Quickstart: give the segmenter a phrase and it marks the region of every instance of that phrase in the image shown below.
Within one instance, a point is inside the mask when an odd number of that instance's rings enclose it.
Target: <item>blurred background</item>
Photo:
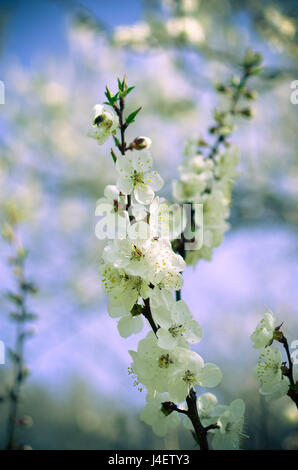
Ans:
[[[221,246],[214,251],[212,262],[201,261],[195,270],[187,268],[183,296],[203,328],[205,336],[196,349],[208,361],[218,363],[224,374],[222,385],[214,391],[220,401],[226,403],[241,396],[247,403],[246,432],[250,437],[242,442],[242,448],[298,449],[298,420],[294,405],[287,397],[268,405],[261,400],[251,371],[259,356],[248,338],[265,309],[272,309],[290,340],[298,339],[297,301],[298,263],[298,181],[297,128],[298,106],[291,102],[291,83],[298,78],[298,3],[294,0],[237,1],[233,0],[156,0],[144,1],[0,0],[0,79],[5,83],[5,104],[0,104],[0,219],[7,202],[14,201],[22,208],[24,223],[20,233],[29,252],[27,273],[39,285],[39,294],[29,306],[37,315],[36,334],[26,345],[25,357],[31,372],[26,386],[20,412],[33,416],[34,425],[30,430],[18,429],[18,441],[38,449],[194,449],[194,440],[183,427],[162,439],[155,437],[149,427],[140,422],[139,416],[146,396],[135,388],[127,371],[130,364],[128,349],[135,349],[142,333],[124,340],[119,337],[115,321],[109,318],[97,271],[102,245],[95,237],[95,202],[102,195],[104,186],[115,182],[109,142],[100,148],[87,134],[93,104],[104,101],[104,88],[107,83],[114,92],[117,78],[127,74],[129,85],[137,86],[128,101],[128,108],[143,107],[134,126],[129,127],[128,136],[149,135],[153,140],[152,150],[158,170],[166,182],[161,194],[171,198],[171,180],[178,175],[177,166],[182,160],[184,146],[188,138],[206,135],[214,107],[224,105],[214,90],[214,84],[238,72],[237,65],[249,45],[264,55],[265,71],[251,83],[260,95],[255,107],[255,118],[240,123],[232,139],[242,150],[240,175],[234,188],[230,230]],[[9,307],[4,295],[14,284],[7,261],[9,251],[6,244],[0,240],[0,338],[8,348],[15,343],[15,325],[8,319]],[[10,360],[0,367],[0,387],[11,380]],[[4,437],[7,409],[5,404],[0,404],[0,448]]]

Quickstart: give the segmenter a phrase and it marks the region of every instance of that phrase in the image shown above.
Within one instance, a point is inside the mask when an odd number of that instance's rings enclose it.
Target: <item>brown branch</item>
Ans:
[[[196,436],[197,441],[200,446],[200,450],[209,450],[207,435],[208,431],[202,424],[200,420],[197,408],[196,397],[196,391],[192,388],[189,393],[186,399],[187,404],[188,408],[188,416],[191,421],[193,425]]]
[[[287,339],[283,335],[283,337],[280,342],[282,343],[286,352],[287,357],[289,366],[287,375],[290,381],[291,386],[294,386],[293,368],[293,364],[290,353]]]
[[[288,391],[287,394],[292,400],[296,405],[297,409],[298,407],[298,398],[297,387],[298,383],[295,384],[293,370],[293,363],[290,352],[288,342],[286,337],[282,334],[282,338],[279,340],[282,344],[286,352],[287,357],[288,361],[288,368],[285,368],[283,374],[290,379],[290,386]]]

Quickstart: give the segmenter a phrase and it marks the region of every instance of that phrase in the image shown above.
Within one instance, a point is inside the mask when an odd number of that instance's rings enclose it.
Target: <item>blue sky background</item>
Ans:
[[[9,26],[6,31],[5,50],[7,55],[17,55],[20,59],[23,65],[30,66],[36,57],[45,55],[49,53],[54,53],[58,56],[63,56],[66,52],[68,47],[65,38],[65,26],[69,19],[69,11],[73,11],[72,1],[38,0],[10,0],[12,1],[0,0],[1,7],[8,7],[8,11],[11,16],[9,22]],[[120,18],[122,24],[129,24],[133,23],[140,18],[142,11],[142,2],[138,0],[131,0],[128,2],[117,0],[110,1],[106,0],[83,0],[79,3],[84,7],[91,10],[95,16],[109,26],[112,27],[119,23]]]
[[[185,138],[210,124],[212,108],[218,100],[211,83],[228,73],[222,64],[206,64],[204,57],[187,55],[190,65],[197,63],[194,74],[184,75],[168,64],[178,58],[173,53],[163,50],[150,54],[119,53],[104,48],[103,56],[99,45],[100,74],[88,75],[90,63],[69,43],[68,28],[72,3],[65,1],[0,1],[0,7],[8,6],[9,14],[3,53],[0,57],[0,80],[10,65],[17,63],[17,81],[28,80],[28,88],[23,94],[21,86],[14,96],[16,82],[6,81],[8,101],[15,113],[12,120],[4,107],[0,119],[6,130],[1,137],[13,154],[17,142],[16,155],[22,159],[10,175],[14,183],[27,181],[28,163],[32,165],[28,177],[42,174],[45,194],[36,212],[44,212],[38,223],[23,230],[24,238],[30,249],[29,273],[40,285],[41,294],[32,304],[32,310],[38,312],[37,333],[26,349],[26,358],[31,369],[30,384],[41,384],[52,394],[64,394],[66,385],[78,377],[99,393],[116,400],[121,389],[121,406],[131,405],[140,408],[146,396],[134,389],[126,368],[131,364],[128,349],[136,349],[138,341],[145,333],[124,340],[119,337],[115,322],[106,313],[106,296],[101,292],[97,271],[101,247],[94,235],[94,209],[96,198],[102,196],[103,185],[111,183],[112,165],[93,164],[92,157],[100,161],[109,151],[109,144],[99,149],[79,126],[88,120],[88,114],[98,96],[102,97],[106,79],[112,82],[129,67],[131,79],[137,86],[131,100],[144,100],[144,116],[137,121],[138,133],[153,136],[153,154],[157,150],[164,155],[156,163],[166,182],[166,192],[170,192],[170,180],[177,172],[177,164],[181,163]],[[252,223],[242,218],[237,226],[232,226],[221,246],[215,250],[212,262],[200,261],[196,270],[187,268],[183,296],[204,331],[204,337],[196,349],[207,361],[218,363],[224,372],[223,391],[235,398],[250,391],[254,397],[258,389],[251,373],[258,357],[248,338],[265,309],[272,309],[292,340],[298,338],[297,302],[298,257],[297,228],[281,218],[271,222],[261,200],[259,213]],[[289,80],[281,84],[276,95],[263,85],[255,120],[240,125],[234,140],[243,147],[242,173],[237,184],[244,185],[244,196],[247,213],[268,187],[273,193],[284,187],[289,190],[287,156],[295,157],[289,142],[294,142],[296,132],[293,108],[289,100]],[[56,65],[50,71],[49,81],[67,86],[66,110],[82,118],[70,122],[70,133],[80,134],[80,162],[52,152],[51,142],[67,119],[47,120],[42,86],[30,89],[31,74],[47,73],[47,60],[52,57]],[[109,1],[81,0],[81,5],[88,8],[110,27],[133,23],[142,17],[142,1]],[[244,29],[245,45],[252,44],[265,53],[266,65],[279,63],[288,59],[268,46],[254,31],[246,14],[235,15],[235,23]],[[184,118],[158,115],[155,107],[164,96],[171,93],[181,99],[191,99],[197,109]],[[85,281],[93,291],[91,304],[80,303],[68,284],[72,274],[79,275],[82,267],[87,273]],[[15,332],[6,315],[7,307],[1,298],[0,337],[8,345],[13,344]],[[5,260],[8,252],[1,244],[0,277],[1,292],[13,285],[10,272]],[[65,198],[75,199],[76,206],[60,215],[60,189],[58,177],[69,187]],[[97,184],[94,174],[98,175],[98,193],[85,196],[83,183],[78,187],[76,178]],[[61,228],[59,217],[75,226],[64,233]],[[285,129],[280,126],[282,114],[289,115],[289,122]],[[143,78],[148,80],[146,94],[140,88]],[[20,116],[33,128],[16,123]],[[113,75],[109,63],[115,60]],[[94,250],[88,251],[91,244],[96,245]]]

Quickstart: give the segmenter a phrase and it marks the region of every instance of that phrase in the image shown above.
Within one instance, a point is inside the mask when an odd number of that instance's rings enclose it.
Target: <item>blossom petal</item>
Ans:
[[[132,159],[132,165],[135,171],[139,173],[143,172],[142,173],[150,171],[152,169],[153,161],[151,155],[146,151],[141,151],[133,154]]]
[[[141,184],[134,189],[134,194],[136,201],[142,204],[146,205],[151,203],[154,198],[154,191],[148,185],[142,184]]]
[[[118,200],[119,194],[119,192],[116,186],[114,185],[107,185],[104,190],[104,196],[108,199],[114,200]]]
[[[159,347],[164,349],[168,349],[170,350],[175,348],[177,344],[177,340],[169,333],[169,331],[163,328],[159,328],[157,332],[158,344]]]
[[[121,174],[117,181],[117,186],[118,190],[124,194],[128,195],[131,194],[133,187],[132,181],[129,175],[127,174],[123,174],[122,176]]]
[[[123,304],[115,303],[110,300],[107,308],[109,314],[112,318],[116,318],[120,317],[124,315],[127,315],[128,311],[127,310]]]
[[[220,382],[222,378],[222,373],[218,366],[212,363],[207,363],[200,372],[200,377],[201,385],[208,388],[211,387],[216,387]]]
[[[116,163],[116,168],[119,173],[133,174],[133,170],[132,160],[131,158],[126,156],[121,155],[119,156],[118,157]]]
[[[126,315],[119,320],[118,325],[118,330],[121,336],[125,338],[126,338],[133,334],[137,333],[141,331],[143,327],[143,320],[140,316],[134,317],[131,315]]]
[[[233,401],[232,401],[230,405],[230,411],[233,422],[243,417],[245,410],[245,404],[243,400],[241,399],[237,399]]]
[[[162,187],[164,183],[164,182],[161,176],[155,171],[151,171],[145,174],[145,183],[146,183],[155,191],[159,191]]]

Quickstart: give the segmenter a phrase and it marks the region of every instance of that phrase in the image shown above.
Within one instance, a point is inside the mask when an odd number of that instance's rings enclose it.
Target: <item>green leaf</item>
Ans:
[[[121,146],[119,139],[114,135],[113,134],[113,138],[115,143],[118,148],[122,147]]]
[[[119,92],[118,92],[113,96],[110,91],[108,87],[106,85],[106,90],[105,95],[108,100],[109,101],[104,103],[107,104],[111,106],[113,106],[116,101],[117,101],[119,94]]]
[[[111,93],[108,87],[106,85],[106,90],[105,95],[110,103],[110,100],[111,102],[112,97]]]
[[[38,290],[38,289],[34,282],[26,281],[22,281],[20,284],[21,288],[25,291],[30,292],[32,294],[37,294]]]
[[[254,68],[250,69],[249,74],[252,75],[257,75],[262,72],[263,68],[262,66],[255,66],[257,67],[252,67]]]
[[[120,96],[123,98],[127,96],[135,87],[136,86],[132,86],[121,92],[120,91]]]
[[[126,119],[126,122],[128,125],[132,123],[133,122],[134,122],[136,116],[142,108],[141,107],[139,108],[130,114],[129,115]]]
[[[135,87],[136,86],[131,86],[133,87],[129,87],[125,92],[125,96],[129,94]]]
[[[123,91],[123,82],[120,82],[122,81],[118,78],[117,77],[118,87],[119,91]]]
[[[6,297],[12,302],[19,306],[22,305],[23,301],[23,298],[19,295],[12,292],[8,292],[7,294],[6,292]]]
[[[111,149],[111,153],[114,163],[116,163],[117,159],[117,157],[113,150],[114,149]]]

